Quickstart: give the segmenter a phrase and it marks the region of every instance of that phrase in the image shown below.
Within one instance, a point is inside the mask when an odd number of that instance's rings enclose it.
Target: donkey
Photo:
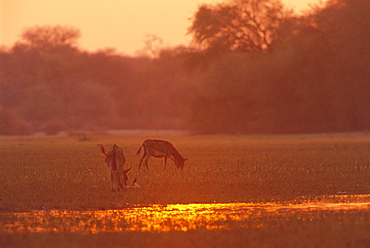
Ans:
[[[104,146],[100,145],[101,151],[105,156],[105,164],[108,168],[110,170],[112,186],[112,190],[113,192],[125,189],[128,179],[127,173],[131,170],[132,166],[128,169],[127,170],[123,168],[124,165],[126,161],[122,148],[121,148],[115,144],[114,145],[108,148],[107,152],[105,152]]]
[[[144,148],[144,152],[139,164],[139,170],[144,159],[145,157],[145,165],[148,170],[148,161],[150,157],[163,158],[164,156],[164,169],[168,158],[174,161],[177,168],[181,168],[181,170],[184,166],[184,162],[188,159],[184,159],[177,150],[170,142],[161,140],[156,140],[146,139],[140,147],[137,153],[137,156],[141,151],[142,146]]]

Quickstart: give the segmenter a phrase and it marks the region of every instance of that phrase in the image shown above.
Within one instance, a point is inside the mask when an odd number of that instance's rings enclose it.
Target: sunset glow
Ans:
[[[191,37],[186,34],[191,22],[190,19],[196,11],[199,5],[203,3],[217,3],[217,0],[169,1],[165,0],[153,1],[144,0],[132,1],[128,0],[90,1],[82,0],[77,2],[71,0],[61,1],[39,0],[2,0],[0,7],[1,14],[0,25],[0,45],[11,46],[20,39],[19,37],[25,28],[37,25],[64,25],[76,27],[81,30],[80,47],[91,51],[108,48],[113,48],[125,54],[135,55],[145,47],[144,41],[149,33],[155,35],[163,40],[163,47],[169,47],[189,44]],[[315,4],[319,0],[283,0],[288,8],[294,8],[297,12],[309,8],[309,4]]]
[[[260,228],[264,226],[273,226],[280,221],[296,220],[300,221],[304,220],[313,221],[321,215],[326,215],[338,211],[356,211],[369,209],[369,202],[363,203],[323,203],[288,205],[284,205],[271,203],[263,204],[235,203],[183,204],[173,204],[165,206],[157,205],[152,205],[144,207],[137,207],[118,210],[84,211],[37,211],[21,213],[6,213],[0,214],[0,233],[66,232],[70,233],[89,234],[104,232],[121,232],[125,231],[146,232],[160,232],[200,230],[233,230],[243,228]],[[320,215],[316,215],[318,211]]]

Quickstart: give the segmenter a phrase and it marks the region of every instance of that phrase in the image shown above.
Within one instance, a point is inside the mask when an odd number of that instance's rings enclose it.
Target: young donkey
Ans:
[[[170,142],[161,140],[151,140],[149,139],[144,141],[142,145],[140,147],[137,153],[138,155],[140,152],[142,147],[144,148],[144,152],[139,164],[139,170],[145,157],[145,165],[148,170],[148,161],[151,156],[158,158],[165,158],[164,163],[164,167],[166,166],[167,158],[171,159],[175,162],[175,166],[182,169],[184,166],[184,162],[188,159],[184,159],[177,150]]]
[[[128,178],[127,173],[131,170],[132,166],[128,169],[127,170],[123,168],[124,165],[126,160],[124,155],[123,152],[122,148],[121,148],[115,144],[114,145],[108,148],[107,152],[105,152],[104,146],[100,145],[102,153],[105,155],[105,164],[108,168],[110,170],[112,186],[112,190],[113,192],[125,189]]]

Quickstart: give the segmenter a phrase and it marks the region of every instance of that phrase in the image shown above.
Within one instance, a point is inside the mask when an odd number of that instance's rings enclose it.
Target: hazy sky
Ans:
[[[147,34],[153,34],[163,39],[163,46],[175,46],[181,44],[187,45],[192,38],[186,34],[191,23],[190,19],[201,3],[212,3],[221,2],[217,0],[77,0],[0,0],[0,45],[11,46],[17,41],[24,28],[39,25],[54,25],[58,24],[72,26],[79,29],[82,35],[79,41],[80,48],[91,51],[107,48],[114,48],[119,52],[130,55],[135,55],[137,51],[145,47],[144,41]],[[307,9],[309,4],[314,4],[319,0],[282,0],[286,5],[297,10]]]

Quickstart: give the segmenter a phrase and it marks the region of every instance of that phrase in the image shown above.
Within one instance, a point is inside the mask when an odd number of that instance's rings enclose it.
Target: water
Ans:
[[[130,231],[153,232],[185,231],[196,230],[231,230],[243,228],[259,228],[268,225],[278,226],[286,220],[297,221],[314,221],[318,215],[322,216],[332,211],[370,211],[370,202],[364,203],[311,203],[286,205],[270,203],[259,204],[243,203],[218,203],[196,204],[179,204],[139,206],[117,210],[75,211],[52,210],[46,211],[35,211],[19,213],[0,213],[0,233],[23,233],[60,232],[87,234],[105,232],[119,232]]]

